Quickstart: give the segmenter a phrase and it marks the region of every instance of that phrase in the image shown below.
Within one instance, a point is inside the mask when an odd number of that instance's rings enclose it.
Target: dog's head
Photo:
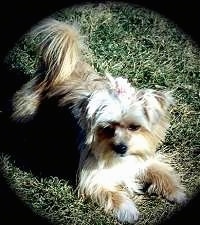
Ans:
[[[114,157],[122,157],[128,155],[137,155],[143,157],[150,155],[155,152],[157,145],[164,139],[165,133],[169,123],[167,118],[169,106],[172,104],[172,98],[168,92],[155,91],[150,89],[142,90],[137,90],[132,87],[122,79],[117,81],[118,86],[110,90],[105,90],[94,92],[89,101],[87,108],[87,118],[90,122],[91,126],[87,142],[91,147],[93,154],[99,159],[110,159]],[[121,85],[119,88],[119,84],[121,80]],[[127,87],[126,91],[123,87]]]

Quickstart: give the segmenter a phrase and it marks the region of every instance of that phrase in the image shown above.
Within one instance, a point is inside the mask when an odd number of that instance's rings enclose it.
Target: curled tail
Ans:
[[[80,55],[80,36],[78,31],[73,27],[64,22],[58,21],[54,19],[46,19],[43,21],[30,32],[35,37],[40,36],[41,40],[39,44],[39,52],[42,57],[43,62],[45,66],[46,72],[46,80],[50,81],[52,84],[59,83],[68,78],[74,70],[75,66],[79,59]]]
[[[80,36],[78,31],[72,26],[64,22],[58,21],[54,19],[45,19],[31,30],[30,34],[32,38],[37,38],[40,40],[38,45],[39,49],[39,56],[41,56],[42,62],[44,66],[45,72],[44,70],[45,75],[43,78],[37,77],[25,84],[20,90],[16,92],[13,98],[13,111],[12,118],[15,120],[27,121],[35,115],[40,104],[44,90],[61,83],[70,77],[70,76],[74,70],[76,65],[80,58],[81,47]]]

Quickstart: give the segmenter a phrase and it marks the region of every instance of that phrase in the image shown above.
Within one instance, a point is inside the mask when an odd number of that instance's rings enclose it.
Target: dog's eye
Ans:
[[[135,125],[133,124],[129,126],[128,129],[128,130],[132,131],[136,131],[141,127],[139,125]]]
[[[103,129],[104,136],[105,135],[108,137],[113,137],[115,133],[115,128],[112,126],[108,126],[104,128]]]

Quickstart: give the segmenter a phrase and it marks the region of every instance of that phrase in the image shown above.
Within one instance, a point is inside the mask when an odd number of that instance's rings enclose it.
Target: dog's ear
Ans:
[[[145,89],[147,90],[142,90],[138,92],[137,97],[139,101],[141,101],[143,107],[144,113],[148,121],[153,125],[156,123],[158,123],[160,120],[161,119],[167,116],[169,109],[169,108],[174,102],[171,92],[158,91],[150,89]]]

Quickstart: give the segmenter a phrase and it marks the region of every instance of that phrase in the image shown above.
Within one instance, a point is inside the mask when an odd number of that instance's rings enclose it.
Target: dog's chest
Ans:
[[[110,186],[116,186],[120,185],[125,186],[129,189],[136,191],[137,187],[137,176],[140,172],[142,165],[142,163],[137,159],[133,157],[125,157],[119,164],[119,162],[115,164],[111,167],[102,169],[99,170],[98,179],[99,179],[102,181],[100,182]]]

